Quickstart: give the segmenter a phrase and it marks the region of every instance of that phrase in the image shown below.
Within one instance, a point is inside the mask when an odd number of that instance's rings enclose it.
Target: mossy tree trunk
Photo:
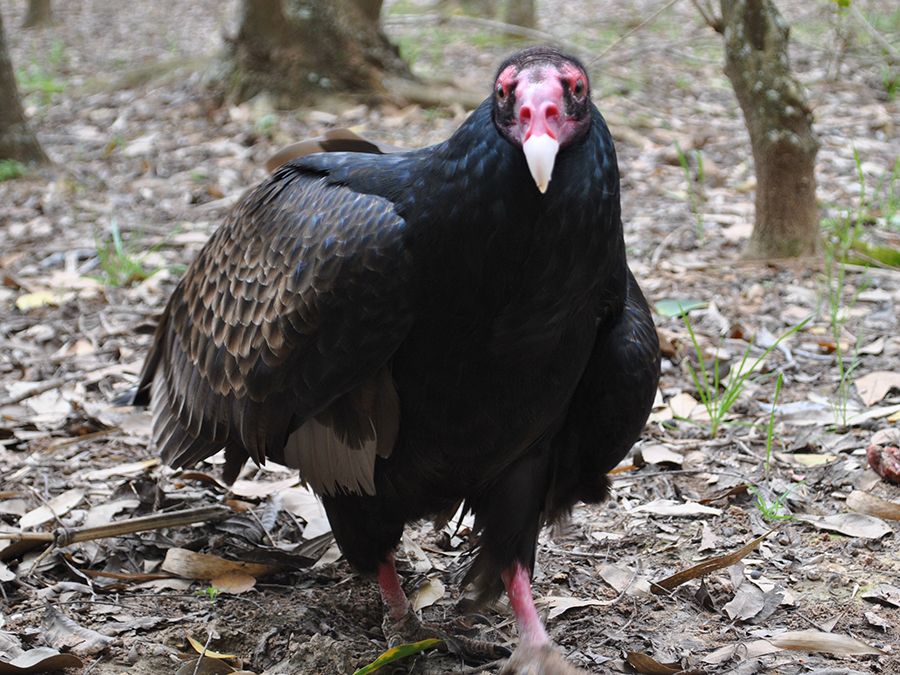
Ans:
[[[812,116],[802,86],[792,74],[788,56],[789,29],[771,0],[721,0],[722,19],[715,27],[725,38],[725,72],[732,84],[749,130],[757,180],[755,225],[744,254],[748,258],[759,259],[816,255],[820,247],[819,213],[816,198],[815,160],[819,144],[812,127]]]
[[[29,0],[27,9],[21,28],[43,27],[54,26],[54,22],[51,4],[51,0]]]
[[[2,15],[0,15],[0,159],[14,159],[27,164],[42,164],[50,162],[38,141],[28,126],[19,96],[12,66],[7,47],[5,32],[3,28]]]
[[[288,107],[311,104],[324,97],[340,93],[376,100],[388,97],[383,81],[386,76],[412,77],[408,67],[381,31],[378,20],[382,0],[242,0],[238,32],[232,41],[230,81],[225,82],[230,99],[240,102],[265,91],[272,95],[277,106]]]

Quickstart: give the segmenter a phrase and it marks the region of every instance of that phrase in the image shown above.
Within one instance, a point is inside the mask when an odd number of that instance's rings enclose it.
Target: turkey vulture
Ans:
[[[587,71],[577,60],[555,49],[538,47],[519,52],[500,66],[491,95],[447,141],[428,148],[398,152],[328,152],[289,159],[238,204],[202,250],[170,297],[142,372],[136,402],[152,406],[152,440],[168,464],[187,467],[225,448],[225,478],[232,481],[248,458],[262,464],[267,458],[295,468],[322,500],[341,551],[356,571],[377,577],[385,607],[385,636],[391,641],[441,635],[467,655],[483,656],[472,641],[450,636],[442,625],[420,623],[403,591],[391,556],[407,523],[426,517],[446,517],[462,505],[474,514],[480,549],[467,577],[484,601],[507,591],[519,626],[520,644],[508,666],[513,671],[532,659],[546,661],[545,673],[570,669],[555,651],[533,604],[530,582],[540,527],[567,514],[577,501],[600,502],[608,493],[607,472],[623,458],[640,434],[652,406],[659,375],[659,344],[648,306],[626,262],[620,211],[619,177],[614,145],[604,120],[591,101]]]

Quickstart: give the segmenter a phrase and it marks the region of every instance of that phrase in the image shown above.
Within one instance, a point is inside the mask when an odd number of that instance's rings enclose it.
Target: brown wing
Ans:
[[[144,367],[137,399],[146,398],[152,382],[153,437],[165,461],[176,466],[188,466],[226,447],[227,473],[234,476],[248,456],[260,464],[267,458],[293,465],[319,492],[375,490],[370,477],[376,453],[389,454],[396,434],[399,406],[389,371],[389,359],[413,323],[408,299],[409,261],[402,239],[406,225],[387,200],[332,183],[325,177],[287,166],[269,178],[236,207],[198,256],[171,297]]]
[[[350,152],[376,154],[387,154],[405,152],[410,149],[359,136],[348,129],[333,129],[318,137],[303,140],[285,147],[272,156],[266,163],[266,169],[271,172],[292,159],[311,154],[327,152]]]

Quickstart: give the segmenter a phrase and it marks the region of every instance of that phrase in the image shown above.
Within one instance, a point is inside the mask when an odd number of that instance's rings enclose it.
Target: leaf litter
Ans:
[[[459,109],[352,105],[296,113],[268,110],[264,100],[223,108],[212,107],[189,76],[116,89],[81,88],[99,73],[172,56],[197,57],[222,47],[221,34],[234,21],[236,4],[164,2],[145,7],[159,22],[117,12],[111,20],[143,40],[111,41],[93,13],[71,4],[54,7],[63,21],[51,31],[20,31],[20,6],[4,7],[14,64],[48,62],[54,39],[64,43],[63,68],[72,85],[44,101],[31,94],[24,100],[40,138],[59,166],[55,173],[0,183],[0,498],[0,638],[0,673],[42,672],[84,665],[97,675],[123,672],[194,672],[199,662],[187,636],[214,635],[207,648],[239,660],[201,658],[199,672],[355,672],[383,653],[378,588],[352,574],[333,545],[321,506],[290,472],[277,466],[248,470],[231,489],[218,482],[219,459],[180,475],[160,466],[148,450],[149,415],[114,403],[134,385],[159,311],[181,271],[241,194],[265,175],[264,163],[281,146],[343,125],[400,145],[419,146],[446,138],[460,121]],[[669,672],[739,668],[755,661],[772,670],[843,668],[849,672],[882,673],[898,650],[900,560],[896,543],[900,492],[868,466],[868,448],[897,448],[900,403],[898,387],[900,272],[846,265],[839,330],[830,324],[826,267],[819,261],[752,263],[738,257],[752,221],[752,173],[744,125],[721,72],[720,38],[701,28],[690,2],[669,9],[683,33],[679,43],[650,29],[635,32],[613,57],[599,61],[599,103],[618,141],[628,257],[652,305],[666,353],[658,403],[642,442],[614,475],[610,503],[576,509],[570,522],[542,534],[534,585],[553,638],[571,660],[590,670]],[[820,198],[829,217],[858,212],[861,196],[854,146],[874,180],[895,167],[900,105],[878,92],[879,71],[866,52],[807,37],[812,24],[833,20],[828,12],[781,6],[797,37],[791,56],[817,107]],[[471,554],[472,522],[457,518],[435,533],[428,523],[410,528],[396,556],[405,580],[426,618],[457,614],[459,581]],[[481,90],[512,45],[472,47],[464,30],[460,38],[421,52],[415,68],[426,77],[453,75],[462,87]],[[715,437],[687,362],[734,368],[746,350],[754,364],[777,338],[806,320],[749,373]],[[565,35],[584,31],[588,4],[547,0],[538,4],[540,25]],[[99,249],[108,241],[153,274],[131,286],[104,282]],[[702,240],[681,167],[671,160],[675,145],[703,153]],[[489,638],[508,645],[517,640],[509,609],[503,600],[490,613]],[[407,656],[412,672],[433,673],[465,669],[447,655]],[[790,515],[775,532],[760,505],[779,501]],[[633,20],[624,7],[603,10],[612,31]],[[435,38],[392,24],[394,40]],[[872,233],[896,243],[897,232],[881,226]],[[837,368],[838,349],[853,373]],[[262,130],[263,115],[277,123]],[[775,398],[777,374],[785,381]]]

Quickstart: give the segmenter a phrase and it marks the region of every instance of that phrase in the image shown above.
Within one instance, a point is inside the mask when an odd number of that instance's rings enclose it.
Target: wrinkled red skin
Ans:
[[[895,447],[885,447],[877,445],[872,445],[867,448],[866,453],[867,459],[869,464],[885,481],[896,484],[900,484],[900,450]]]

